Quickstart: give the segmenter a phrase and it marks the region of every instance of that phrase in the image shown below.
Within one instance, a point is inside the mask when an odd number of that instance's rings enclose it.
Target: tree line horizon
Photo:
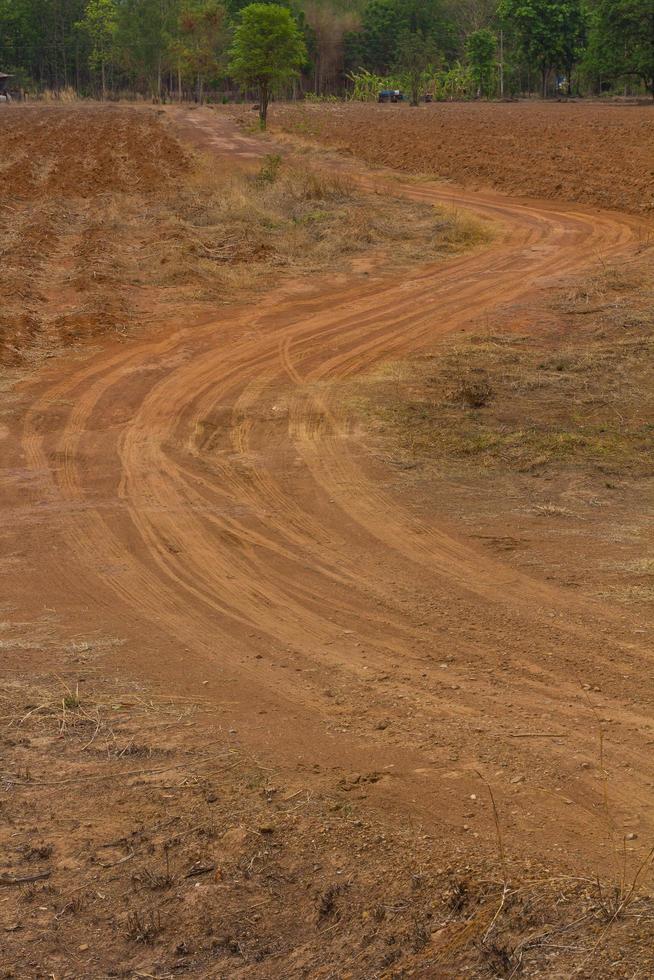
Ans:
[[[252,7],[283,7],[294,38],[293,69],[279,72],[265,96],[375,99],[380,88],[390,84],[407,90],[413,103],[425,96],[436,99],[512,97],[522,95],[654,94],[654,0],[280,0],[252,5],[245,0],[0,0],[0,70],[11,74],[14,89],[34,94],[73,89],[79,96],[111,98],[137,96],[159,101],[176,99],[222,101],[259,92],[256,76],[235,55],[235,39],[247,16],[254,25],[258,17],[267,32],[276,21],[260,11],[252,20]]]

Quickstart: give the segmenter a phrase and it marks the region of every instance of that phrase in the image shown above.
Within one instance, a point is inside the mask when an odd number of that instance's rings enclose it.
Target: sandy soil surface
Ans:
[[[414,110],[407,106],[368,105],[359,103],[275,108],[274,121],[285,131],[319,140],[322,144],[353,153],[369,162],[414,174],[427,174],[475,187],[496,187],[509,193],[587,203],[600,207],[646,214],[654,210],[654,107],[522,102],[506,104],[432,104]]]
[[[541,201],[510,200],[501,194],[370,174],[353,165],[352,178],[420,202],[464,209],[497,227],[492,245],[397,276],[373,269],[366,277],[290,282],[253,306],[245,304],[206,321],[164,325],[128,345],[114,340],[49,364],[6,395],[2,420],[2,529],[5,674],[8,724],[17,731],[44,715],[50,727],[28,731],[58,774],[73,766],[73,794],[104,778],[89,754],[97,737],[123,790],[97,799],[99,808],[116,808],[116,824],[80,811],[83,830],[62,823],[61,800],[37,757],[10,732],[2,802],[10,816],[4,953],[21,968],[88,977],[110,967],[135,975],[258,976],[514,976],[632,976],[636,965],[650,971],[651,911],[641,896],[653,834],[651,634],[637,608],[579,594],[488,549],[435,505],[416,510],[384,460],[372,456],[369,434],[343,396],[343,383],[473,326],[495,309],[521,306],[573,274],[583,275],[597,254],[616,262],[636,253],[647,229],[641,218]],[[194,826],[193,807],[179,807],[180,781],[168,780],[143,798],[121,772],[143,720],[120,716],[115,739],[100,705],[115,703],[107,679],[115,677],[121,691],[132,683],[142,702],[201,705],[200,736],[188,734],[190,759],[183,759],[179,731],[143,740],[143,753],[165,750],[186,766],[190,795],[225,792],[218,840],[180,852],[172,872],[184,881],[168,901],[142,897],[167,888],[166,841],[144,826],[181,814],[184,830]],[[269,151],[271,143],[238,134],[228,116],[208,110],[183,116],[184,130],[232,166]],[[265,774],[257,804],[235,779],[198,780],[195,761],[222,769],[231,751]],[[44,937],[40,953],[21,941],[20,882],[30,862],[51,872],[44,886],[39,878],[30,935]],[[80,697],[69,659],[80,644],[100,649],[98,692]],[[290,863],[270,869],[269,824],[260,801],[276,786],[284,793],[274,819]],[[257,926],[258,903],[295,902],[314,930],[293,932],[282,917]],[[152,861],[136,862],[137,896],[120,888],[132,832],[140,827]],[[105,865],[120,867],[110,896],[91,874],[98,847],[115,847]],[[74,875],[95,892],[79,925],[68,926]],[[194,893],[230,925],[202,929],[185,911]],[[300,815],[299,846],[294,846],[285,815],[297,792],[318,802]],[[69,943],[85,958],[94,947],[89,935],[98,937],[96,965],[61,966]],[[191,892],[195,862],[225,867],[225,889],[212,866],[198,893]],[[359,888],[351,917],[341,902],[340,870]],[[528,861],[537,869],[539,902],[520,906],[528,888]],[[545,901],[543,888],[569,874],[584,895],[557,885]],[[385,869],[393,886],[389,901],[373,902]],[[428,867],[428,899],[407,899]],[[562,938],[577,919],[586,925],[571,949]],[[96,901],[110,901],[109,926],[96,923]],[[240,890],[248,873],[257,881],[249,898]],[[333,830],[334,841],[318,844],[319,827]],[[206,755],[212,731],[219,733],[220,749]],[[67,694],[52,679],[54,670],[66,674]],[[310,897],[303,905],[292,888],[298,881]],[[25,676],[44,679],[32,693]],[[568,914],[551,925],[564,900]],[[32,812],[28,795],[45,803]],[[80,739],[63,740],[68,725]]]

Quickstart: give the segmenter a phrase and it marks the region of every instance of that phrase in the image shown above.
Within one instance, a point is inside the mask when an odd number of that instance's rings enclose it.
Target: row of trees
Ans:
[[[534,91],[559,92],[561,85],[597,92],[611,87],[648,88],[654,95],[654,0],[279,0],[293,16],[307,52],[294,93],[341,94],[349,86],[348,77],[362,69],[374,76],[401,76],[414,95],[420,94],[426,73],[466,71],[468,94],[489,96]],[[13,72],[23,87],[60,89],[69,86],[86,95],[134,91],[156,99],[186,95],[201,99],[207,91],[229,93],[234,76],[228,53],[246,0],[0,0],[0,70]]]

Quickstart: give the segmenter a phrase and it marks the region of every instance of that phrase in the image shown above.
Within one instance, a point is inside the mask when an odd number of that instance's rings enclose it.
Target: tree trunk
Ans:
[[[500,98],[504,99],[504,43],[503,32],[501,29],[500,34],[500,62],[499,67],[500,71],[499,78]]]
[[[182,103],[182,81],[181,64],[182,63],[178,62],[177,71],[177,86],[178,102]]]
[[[266,130],[267,124],[267,118],[269,98],[269,88],[267,82],[262,82],[260,85],[259,115],[260,127],[262,130]]]
[[[101,62],[101,79],[102,97],[102,101],[106,101],[106,71],[105,60],[103,56]]]

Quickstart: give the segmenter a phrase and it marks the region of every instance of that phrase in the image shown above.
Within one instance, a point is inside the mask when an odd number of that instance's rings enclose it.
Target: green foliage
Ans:
[[[436,42],[432,37],[419,31],[403,30],[398,37],[396,70],[402,82],[402,88],[406,88],[410,93],[412,106],[418,106],[421,93],[425,91],[429,78],[433,75],[438,56]]]
[[[550,73],[554,68],[564,68],[571,72],[584,35],[585,22],[580,0],[500,0],[497,12],[515,34],[519,51],[526,60],[537,67],[542,77],[543,95],[547,95],[547,86]]]
[[[174,35],[169,41],[169,48],[178,71],[178,87],[181,87],[181,78],[191,78],[195,82],[198,101],[202,102],[205,80],[213,76],[218,72],[227,42],[227,17],[225,7],[217,0],[182,0],[180,7]]]
[[[490,97],[496,92],[495,51],[491,52],[492,36],[502,30],[504,78],[509,91],[530,91],[540,83],[543,92],[552,91],[552,73],[589,85],[593,91],[628,83],[632,90],[647,86],[654,92],[654,0],[284,0],[248,5],[247,0],[0,0],[0,70],[15,73],[14,87],[62,89],[71,86],[82,94],[135,91],[156,99],[193,92],[200,101],[208,88],[220,90],[213,97],[225,97],[232,84],[225,61],[230,37],[244,26],[248,9],[279,11],[293,30],[292,72],[279,74],[274,55],[265,89],[283,91],[290,78],[300,73],[297,91],[324,97],[342,93],[350,73],[354,73],[356,97],[377,98],[379,85],[370,80],[394,77],[395,85],[417,94],[427,91],[436,98],[463,98],[479,93]],[[245,87],[261,89],[260,81],[245,71],[244,63],[232,53],[233,75]],[[268,14],[278,26],[280,14]],[[266,60],[264,37],[259,51]]]
[[[67,86],[76,82],[76,59],[81,62],[84,72],[88,71],[88,39],[77,30],[76,25],[84,15],[85,0],[69,0],[59,3],[54,0],[0,0],[0,70],[14,73],[18,84],[30,88],[34,86],[51,87]]]
[[[352,89],[350,94],[350,98],[356,101],[371,102],[377,101],[379,93],[382,89],[396,89],[400,87],[399,81],[395,78],[390,78],[375,74],[363,68],[356,72],[350,72],[347,77],[352,84]]]
[[[479,93],[484,96],[491,96],[494,90],[493,75],[497,45],[497,40],[493,32],[487,28],[482,28],[469,35],[466,42],[466,49],[468,60],[473,77]]]
[[[364,65],[370,70],[383,75],[394,69],[402,55],[401,48],[406,46],[406,34],[432,38],[448,60],[456,54],[455,29],[452,20],[446,17],[444,0],[368,0],[363,10],[361,31],[356,38],[350,38],[349,64]]]
[[[424,94],[437,101],[470,99],[475,91],[475,82],[470,68],[457,61],[447,70],[429,69],[424,72],[422,79]],[[400,74],[378,75],[361,69],[357,72],[351,72],[348,77],[352,85],[350,99],[357,101],[377,101],[380,90],[387,89],[402,89],[403,80]]]
[[[401,22],[397,3],[393,0],[370,0],[366,7],[363,19],[361,38],[357,53],[364,64],[368,65],[370,69],[381,74],[387,73],[395,63],[397,55],[396,44]]]
[[[118,28],[118,12],[115,0],[89,0],[82,19],[78,24],[79,29],[87,34],[91,42],[91,48],[89,61],[92,68],[100,70],[101,76],[102,98],[106,97],[106,70],[107,62],[112,59],[114,42]]]
[[[170,37],[174,33],[179,6],[178,0],[120,0],[116,46],[117,69],[121,75],[121,82],[133,88],[146,91],[154,98],[160,98],[162,84],[162,73],[170,66]]]
[[[470,68],[457,61],[449,70],[439,74],[434,91],[434,97],[439,100],[451,100],[468,99],[473,96],[475,89],[474,77]]]
[[[597,75],[614,78],[633,76],[642,80],[654,96],[654,2],[650,0],[596,0],[591,20],[589,43],[586,59],[586,66]]]
[[[229,70],[233,77],[245,86],[258,88],[260,103],[260,126],[265,129],[269,98],[274,85],[286,82],[298,74],[307,57],[306,46],[297,24],[289,10],[277,4],[253,3],[241,11],[240,18],[229,54]]]

